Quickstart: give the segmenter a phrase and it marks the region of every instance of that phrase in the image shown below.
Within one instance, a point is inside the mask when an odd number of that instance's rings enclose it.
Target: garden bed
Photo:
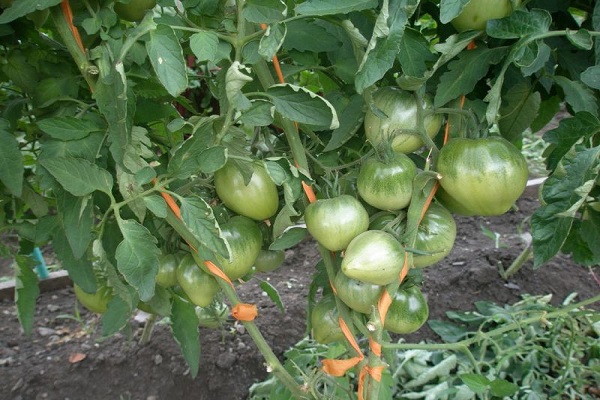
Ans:
[[[145,346],[139,346],[138,341],[143,325],[142,321],[132,320],[130,331],[110,338],[101,338],[98,331],[99,317],[82,310],[79,319],[75,318],[75,299],[71,287],[41,293],[32,336],[27,338],[21,333],[13,300],[0,302],[2,321],[0,327],[0,399],[138,399],[142,400],[161,399],[244,399],[251,384],[265,378],[267,374],[261,356],[241,325],[230,323],[222,330],[201,330],[202,355],[199,377],[192,379],[178,347],[165,324],[157,323],[151,342]],[[518,209],[499,217],[485,218],[475,217],[457,218],[458,228],[457,242],[451,254],[439,264],[424,270],[424,293],[428,296],[431,318],[443,318],[445,311],[472,309],[473,302],[486,299],[501,304],[515,302],[524,294],[552,294],[554,304],[559,304],[570,293],[577,292],[580,300],[592,297],[600,291],[598,282],[588,269],[573,264],[567,256],[560,255],[535,272],[530,261],[508,281],[501,279],[498,266],[508,267],[525,246],[524,236],[528,231],[527,218],[538,205],[533,194],[518,200]],[[259,309],[258,326],[278,355],[305,336],[305,315],[308,287],[319,254],[313,241],[306,241],[286,253],[286,262],[279,270],[259,277],[269,280],[279,290],[287,312],[281,313],[254,280],[240,287],[238,292],[244,301],[257,303]],[[425,327],[406,338],[410,341],[438,340],[432,331]]]

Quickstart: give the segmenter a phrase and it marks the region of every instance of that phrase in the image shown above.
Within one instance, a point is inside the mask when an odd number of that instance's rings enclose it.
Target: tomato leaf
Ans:
[[[482,375],[470,373],[466,373],[464,374],[460,374],[459,377],[462,381],[465,384],[474,392],[477,394],[483,394],[487,391],[490,384],[490,380]]]
[[[202,119],[196,128],[193,135],[181,144],[175,151],[168,164],[168,172],[173,176],[177,178],[184,179],[199,172],[200,166],[200,161],[197,156],[209,147],[213,133],[213,118],[209,119]]]
[[[596,244],[600,242],[600,212],[595,211],[591,207],[587,207],[585,211],[586,215],[586,219],[580,220],[576,219],[565,243],[562,248],[563,253],[571,253],[574,262],[589,266],[600,264],[600,247]]]
[[[93,210],[93,202],[90,196],[76,197],[64,191],[59,191],[56,195],[59,214],[67,240],[71,248],[73,256],[77,259],[82,258],[87,250],[93,238],[92,234],[94,221]]]
[[[441,337],[443,341],[449,343],[453,343],[457,342],[462,339],[468,334],[468,330],[463,327],[446,321],[438,320],[429,320],[427,323],[432,330],[439,336]]]
[[[532,132],[537,132],[547,125],[556,115],[560,110],[561,103],[561,99],[557,96],[552,96],[552,97],[545,99],[541,101],[539,109],[538,114],[535,119],[531,124]]]
[[[323,151],[326,152],[334,150],[340,147],[354,136],[357,131],[361,128],[364,118],[364,113],[363,111],[365,104],[363,96],[355,94],[350,99],[343,109],[339,116],[340,126],[332,132],[331,138],[325,147]]]
[[[307,233],[307,229],[300,227],[291,227],[283,232],[282,234],[275,238],[269,247],[270,250],[284,250],[292,247],[296,245],[302,241],[306,237]]]
[[[245,5],[243,11],[243,15],[245,19],[251,22],[259,24],[263,23],[268,24],[280,21],[286,17],[288,11],[287,6],[283,0],[248,0]]]
[[[179,345],[185,360],[190,368],[191,375],[194,379],[198,374],[200,357],[200,344],[198,328],[199,320],[195,310],[195,306],[181,299],[177,296],[173,296],[173,301],[171,315],[171,326],[173,333],[175,339]]]
[[[519,391],[519,386],[515,385],[515,384],[503,379],[495,379],[489,383],[490,390],[490,394],[495,397],[503,398],[511,396]]]
[[[40,292],[38,285],[38,278],[33,268],[35,263],[32,257],[23,255],[17,255],[15,259],[17,266],[15,270],[15,301],[17,308],[17,315],[26,336],[32,333],[35,310],[36,300]]]
[[[277,52],[281,47],[286,37],[287,29],[287,25],[278,23],[277,24],[273,24],[267,27],[267,29],[265,33],[260,40],[258,51],[258,54],[266,60],[271,60],[275,56]]]
[[[430,49],[427,39],[417,30],[407,28],[405,31],[400,43],[400,50],[397,56],[399,62],[405,75],[417,77],[424,76],[428,68],[427,63],[435,61],[436,58]]]
[[[543,41],[539,40],[530,43],[522,48],[520,53],[514,59],[515,64],[521,67],[521,70],[524,76],[531,76],[542,68],[548,61],[552,53],[552,49],[546,44]]]
[[[155,277],[158,271],[158,255],[160,255],[160,249],[156,246],[157,240],[146,227],[134,220],[118,220],[118,224],[123,237],[122,242],[117,246],[115,254],[117,262],[117,267],[124,277],[126,281],[138,291],[140,299],[144,301],[151,299],[154,294],[155,284]]]
[[[159,218],[167,218],[167,206],[165,200],[161,197],[157,195],[152,195],[150,196],[145,196],[143,199],[147,208],[156,216]]]
[[[539,9],[534,9],[529,11],[516,10],[509,16],[505,18],[489,20],[487,23],[486,32],[491,37],[501,39],[519,39],[523,40],[524,37],[531,35],[544,33],[548,31],[552,22],[552,17],[548,11]]]
[[[598,115],[598,106],[594,92],[580,82],[578,81],[573,81],[563,76],[555,76],[554,79],[564,92],[566,102],[572,107],[575,112],[586,111],[597,117]]]
[[[175,98],[186,89],[188,82],[186,67],[182,48],[174,31],[170,26],[164,25],[158,25],[155,30],[150,31],[150,39],[146,43],[146,48],[152,65],[156,73],[158,78],[167,91]]]
[[[228,259],[229,257],[229,250],[227,244],[220,235],[220,229],[216,221],[211,207],[200,197],[192,197],[180,198],[181,203],[180,207],[182,220],[185,225],[188,229],[201,244],[210,250]]]
[[[506,94],[500,112],[499,126],[502,136],[514,144],[521,139],[523,132],[530,126],[537,116],[541,102],[541,96],[539,92],[532,92],[532,88],[528,84],[523,82],[512,87]]]
[[[600,90],[600,65],[596,65],[587,68],[586,70],[581,73],[580,78],[582,82],[591,88],[594,89]]]
[[[460,53],[458,59],[448,64],[448,71],[442,74],[434,99],[434,107],[439,107],[460,96],[472,92],[477,82],[487,74],[490,66],[498,63],[507,52],[507,49],[503,48],[488,49],[479,46],[478,48]]]
[[[285,313],[285,308],[278,291],[277,290],[273,285],[266,281],[262,280],[260,280],[260,287],[276,305],[282,313]]]
[[[251,100],[252,106],[241,115],[240,120],[242,124],[250,126],[267,126],[273,123],[274,117],[274,107],[272,103],[264,100]]]
[[[583,50],[591,50],[594,44],[592,37],[590,34],[590,32],[585,29],[581,29],[576,31],[571,31],[567,33],[567,39],[576,47]]]
[[[461,11],[464,7],[470,0],[440,0],[440,21],[444,24],[446,24],[453,20],[455,17],[459,15]]]
[[[199,171],[208,174],[213,173],[219,169],[224,166],[227,160],[227,148],[223,146],[213,146],[199,153],[198,159],[198,163]]]
[[[43,10],[61,3],[61,0],[19,0],[17,1],[13,1],[11,6],[3,10],[3,12],[0,16],[0,24],[5,24],[13,21],[17,19],[33,12],[37,10]]]
[[[131,307],[131,305],[122,298],[116,295],[115,294],[108,303],[106,312],[102,316],[101,322],[102,328],[102,335],[105,337],[111,336],[125,327],[128,323],[135,308]],[[132,291],[134,289],[129,287]]]
[[[534,268],[538,268],[560,251],[568,236],[574,220],[575,213],[589,194],[593,187],[593,182],[600,168],[599,158],[600,154],[600,146],[578,152],[574,155],[567,155],[560,161],[565,172],[556,172],[549,176],[542,189],[541,196],[545,204],[538,208],[534,213],[531,220],[534,254]]]
[[[68,141],[81,139],[87,137],[92,132],[105,130],[107,128],[99,125],[93,121],[89,120],[66,116],[60,116],[41,120],[38,124],[38,127],[43,131],[55,139]]]
[[[266,93],[271,99],[277,111],[283,116],[299,123],[303,123],[323,127],[327,129],[335,129],[339,127],[339,122],[336,111],[329,101],[302,87],[289,84],[276,84],[267,89]]]
[[[346,14],[355,11],[359,11],[377,6],[377,0],[347,0],[343,1],[333,0],[308,0],[296,6],[295,10],[298,15],[308,15],[321,16],[337,14]]]
[[[97,190],[111,195],[113,183],[113,178],[109,172],[86,160],[80,158],[68,157],[58,157],[56,158],[40,160],[40,164],[49,171],[52,175],[61,185],[66,190],[75,196],[85,196]]]
[[[204,31],[193,34],[190,38],[190,48],[196,57],[198,61],[210,61],[214,62],[217,53],[219,41],[218,37],[215,32]]]
[[[249,109],[252,105],[249,99],[241,91],[245,85],[253,80],[250,76],[245,74],[244,72],[249,72],[249,69],[237,61],[234,61],[228,69],[226,73],[225,82],[225,89],[227,101],[235,108],[243,111]]]
[[[395,59],[400,49],[401,40],[408,20],[417,8],[416,5],[419,2],[415,0],[402,0],[392,1],[384,0],[379,14],[377,18],[373,34],[370,40],[356,76],[355,86],[358,93],[362,93],[366,88],[371,86],[381,79],[385,74],[393,65]]]
[[[68,241],[66,234],[63,228],[59,228],[54,231],[53,236],[53,248],[58,258],[61,262],[62,267],[67,270],[71,279],[86,292],[96,292],[96,279],[93,270],[92,262],[85,257],[77,258],[74,256],[72,248]]]
[[[19,145],[15,137],[9,132],[0,127],[0,147],[2,150],[2,157],[0,157],[0,180],[13,195],[17,197],[20,197],[22,193],[24,168],[23,156],[19,149]]]

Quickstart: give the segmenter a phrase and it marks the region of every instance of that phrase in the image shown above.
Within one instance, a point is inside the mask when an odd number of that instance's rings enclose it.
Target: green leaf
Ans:
[[[119,191],[122,196],[124,201],[127,201],[127,206],[135,215],[139,221],[143,223],[146,213],[146,206],[143,199],[140,196],[144,189],[141,185],[138,184],[133,174],[129,174],[117,165],[116,168],[116,174]]]
[[[556,115],[560,111],[561,100],[559,96],[552,96],[552,97],[542,100],[538,114],[534,120],[531,125],[532,132],[537,132],[547,125]]]
[[[171,326],[175,340],[179,345],[185,360],[190,368],[192,378],[196,377],[199,369],[200,355],[200,344],[198,328],[199,320],[195,310],[195,306],[174,295],[171,313]]]
[[[440,107],[461,95],[467,94],[472,92],[477,82],[487,74],[490,66],[499,62],[506,53],[508,49],[502,48],[488,49],[481,47],[471,50],[462,52],[459,56],[457,60],[450,62],[448,66],[448,71],[442,74],[434,99],[434,107]]]
[[[384,0],[371,38],[367,47],[365,55],[360,65],[357,73],[355,82],[356,90],[360,93],[380,80],[393,65],[400,48],[401,42],[405,27],[409,19],[417,8],[418,0]]]
[[[529,11],[516,10],[508,17],[501,19],[488,20],[487,24],[486,31],[490,37],[501,39],[520,39],[530,35],[540,34],[548,32],[552,22],[552,18],[548,11],[539,9],[534,9]]]
[[[212,146],[207,149],[202,151],[199,155],[199,170],[204,173],[209,174],[213,173],[218,170],[226,164],[227,158],[228,149],[223,146]]]
[[[286,39],[287,27],[285,24],[273,24],[268,26],[265,33],[260,40],[258,51],[259,55],[266,60],[271,60],[276,54],[279,50],[283,44],[285,37]]]
[[[267,89],[267,94],[271,99],[277,111],[283,116],[299,123],[314,125],[331,129],[335,129],[339,127],[339,123],[336,111],[330,103],[322,97],[302,87],[289,84],[274,85]]]
[[[85,196],[97,190],[111,195],[113,183],[113,179],[109,172],[86,160],[78,158],[68,157],[58,157],[56,158],[40,160],[40,164],[49,171],[52,176],[60,183],[63,188],[75,196]]]
[[[362,126],[364,118],[364,112],[363,110],[365,105],[363,96],[356,94],[354,94],[348,103],[343,109],[339,117],[340,122],[340,126],[332,132],[331,138],[325,147],[323,151],[326,152],[334,150],[338,148],[351,139]]]
[[[581,220],[576,219],[573,224],[572,228],[566,241],[561,250],[567,254],[571,254],[574,262],[588,266],[592,266],[600,264],[600,247],[596,244],[600,243],[600,212],[595,211],[590,207],[586,207],[584,212],[586,217]]]
[[[241,90],[247,83],[253,80],[250,76],[245,74],[244,72],[248,73],[251,71],[238,61],[234,61],[228,69],[225,78],[225,89],[227,100],[231,105],[233,107],[239,110],[248,110],[252,105],[249,99],[245,96]]]
[[[586,111],[597,117],[598,115],[598,107],[595,95],[592,90],[585,86],[580,81],[573,81],[563,76],[558,75],[554,77],[556,82],[562,89],[565,95],[566,102],[572,107],[575,112]]]
[[[217,53],[219,41],[218,37],[215,32],[207,31],[194,33],[190,38],[190,43],[189,41],[190,48],[196,57],[198,61],[210,61],[214,62]]]
[[[273,122],[274,118],[274,107],[272,103],[264,100],[253,100],[251,108],[245,111],[241,116],[240,120],[242,124],[250,126],[268,126]]]
[[[566,36],[569,41],[576,47],[580,49],[587,50],[591,50],[594,44],[593,39],[589,32],[585,29],[581,29],[577,31],[569,31]]]
[[[434,332],[441,337],[444,342],[450,343],[454,343],[459,341],[467,335],[468,331],[462,327],[458,325],[446,321],[438,320],[429,320],[427,323]]]
[[[302,227],[291,227],[283,232],[282,234],[273,240],[269,247],[270,250],[283,250],[294,247],[299,243],[305,238],[307,234],[307,230]]]
[[[187,88],[188,81],[185,62],[183,55],[183,51],[177,36],[171,27],[167,25],[158,25],[155,30],[150,31],[150,39],[146,43],[146,48],[152,65],[160,81],[167,91],[175,98]]]
[[[212,209],[202,198],[196,196],[194,197],[180,198],[181,203],[180,208],[182,221],[188,229],[201,244],[210,250],[228,259],[229,257],[229,250],[227,244],[221,236],[220,229],[215,219]]]
[[[38,278],[33,269],[34,261],[30,256],[20,255],[16,255],[16,261],[17,267],[15,271],[15,301],[17,309],[17,315],[25,335],[29,336],[32,331],[36,305],[36,300],[40,292],[38,284]]]
[[[153,312],[154,311],[161,316],[169,316],[171,313],[171,295],[168,289],[157,286],[155,291],[155,295],[150,300],[146,302],[151,308]]]
[[[582,82],[591,88],[595,89],[600,90],[600,65],[596,65],[594,66],[588,67],[585,71],[581,73],[580,78]]]
[[[38,122],[38,127],[43,131],[55,139],[66,141],[82,139],[86,137],[92,132],[105,130],[107,127],[98,126],[94,121],[67,116],[61,116],[44,119]]]
[[[334,0],[308,0],[296,6],[295,12],[300,15],[308,15],[321,16],[337,14],[346,14],[354,11],[358,11],[373,8],[377,6],[377,0],[346,0],[342,1]]]
[[[405,31],[400,43],[400,49],[397,57],[400,64],[405,75],[417,77],[421,77],[424,76],[428,68],[427,63],[437,60],[435,56],[431,51],[427,40],[418,30],[407,28]]]
[[[514,144],[521,138],[524,131],[528,129],[537,116],[541,102],[541,96],[539,92],[533,92],[530,86],[526,83],[520,83],[510,88],[504,97],[502,106],[500,110],[499,128],[502,136]]]
[[[589,183],[595,179],[600,168],[599,158],[600,154],[600,147],[596,147],[563,157],[561,173],[555,172],[545,181],[541,194],[544,204],[535,211],[531,220],[531,224],[534,253],[534,268],[537,268],[558,253],[566,240],[574,220],[573,216],[587,196],[594,185]]]
[[[560,161],[571,149],[574,144],[582,138],[587,139],[591,137],[595,134],[600,131],[600,120],[594,116],[586,112],[581,112],[572,117],[561,119],[559,123],[558,127],[545,133],[543,139],[548,143],[554,145],[549,148],[549,152],[546,156],[547,170],[554,171]]]
[[[515,57],[515,64],[521,67],[521,70],[524,76],[530,76],[542,69],[549,59],[552,53],[552,49],[541,40],[529,43],[527,46],[523,46],[521,53]]]
[[[262,280],[260,280],[260,287],[263,291],[267,293],[268,297],[273,301],[282,313],[285,313],[285,308],[278,291],[277,290],[273,285],[266,281]]]
[[[511,396],[515,394],[519,391],[519,386],[513,383],[507,381],[503,379],[496,379],[491,381],[489,385],[490,389],[490,394],[496,397],[503,398]]]
[[[17,19],[33,12],[37,10],[43,10],[61,3],[61,0],[16,0],[18,1],[13,1],[11,6],[3,10],[3,12],[0,16],[0,24],[5,24],[13,21]]]
[[[1,128],[0,129],[0,148],[2,152],[2,156],[0,158],[0,180],[13,195],[19,198],[22,194],[24,167],[23,156],[19,148],[18,142],[14,136],[9,132]]]
[[[461,11],[464,7],[470,0],[440,0],[440,20],[443,24],[447,24],[460,14]]]
[[[124,299],[116,295],[115,294],[108,303],[106,312],[102,316],[101,322],[102,330],[102,336],[107,337],[113,335],[125,327],[128,323],[134,310]]]
[[[207,119],[202,121],[195,131],[193,135],[181,144],[175,151],[168,165],[168,172],[174,177],[181,179],[186,179],[190,176],[198,173],[200,168],[200,163],[198,156],[201,152],[205,150],[212,144],[213,136],[213,123],[214,119]]]
[[[481,395],[486,392],[491,381],[484,376],[478,374],[468,373],[465,374],[460,374],[459,377],[462,381],[465,384],[474,392]]]
[[[68,240],[64,229],[61,227],[53,232],[52,239],[53,248],[62,267],[64,269],[68,272],[70,278],[85,291],[92,293],[96,291],[96,278],[94,274],[92,262],[86,257],[76,258],[73,254],[72,248]]]
[[[93,208],[93,202],[90,196],[80,197],[76,197],[67,192],[60,191],[57,195],[57,204],[63,228],[68,242],[71,248],[73,256],[77,259],[82,258],[86,252],[93,238],[92,234],[94,221]]]
[[[157,217],[163,219],[167,217],[167,206],[165,200],[161,196],[155,195],[151,195],[149,196],[145,196],[143,199],[147,208]]]
[[[134,220],[118,220],[119,228],[123,236],[123,241],[117,246],[115,254],[117,262],[117,267],[127,282],[138,291],[141,301],[147,301],[153,297],[155,288],[155,277],[158,271],[158,255],[160,255],[160,249],[156,246],[157,240],[146,227]]]
[[[339,50],[342,44],[338,38],[325,28],[328,26],[318,21],[297,20],[286,23],[287,28],[285,33],[284,48],[289,50],[293,49],[302,52],[310,52],[314,53],[325,52],[333,52]]]
[[[287,15],[287,6],[283,0],[247,0],[243,11],[243,15],[246,20],[258,24],[264,23],[267,24],[273,23],[283,20]]]

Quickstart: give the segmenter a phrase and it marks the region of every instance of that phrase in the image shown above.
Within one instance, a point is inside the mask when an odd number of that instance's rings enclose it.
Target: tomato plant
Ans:
[[[261,231],[255,222],[249,218],[242,216],[234,216],[226,223],[221,225],[222,235],[224,239],[228,242],[230,250],[229,255],[229,259],[218,255],[217,258],[220,266],[228,277],[233,280],[238,279],[249,273],[259,255],[263,240]]]
[[[385,329],[398,334],[407,334],[415,332],[422,327],[427,320],[429,315],[429,310],[427,302],[420,288],[416,286],[412,286],[406,289],[400,288],[394,296],[385,321]]]
[[[307,229],[314,238],[326,248],[332,251],[344,250],[354,238],[361,233],[367,230],[369,222],[369,217],[367,212],[360,202],[355,198],[349,195],[342,195],[334,198],[318,200],[308,206],[305,211],[304,217]]]
[[[392,156],[390,160],[385,161],[381,161],[374,157],[366,160],[361,166],[357,180],[357,190],[363,200],[372,206],[382,210],[398,210],[407,207],[412,197],[412,192],[413,180],[417,174],[417,170],[413,161],[404,154],[400,153]]]
[[[437,170],[441,175],[440,184],[446,193],[454,202],[458,202],[467,212],[479,215],[501,215],[509,209],[524,191],[528,177],[528,169],[526,160],[518,149],[501,137],[489,137],[477,139],[467,139],[457,138],[451,140],[441,149],[437,164]]]
[[[451,22],[454,27],[460,32],[468,30],[485,30],[487,21],[491,19],[498,19],[506,17],[512,13],[512,11],[520,5],[521,0],[495,0],[491,1],[481,0],[469,0],[462,8],[460,12]]]

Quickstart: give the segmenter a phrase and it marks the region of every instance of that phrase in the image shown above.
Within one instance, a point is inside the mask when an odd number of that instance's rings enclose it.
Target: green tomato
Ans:
[[[191,254],[187,254],[181,260],[176,270],[177,280],[181,288],[192,303],[198,306],[203,307],[210,305],[214,297],[220,288],[219,284],[214,277],[201,269],[196,263]]]
[[[338,341],[344,340],[344,335],[339,325],[339,319],[335,299],[332,295],[326,295],[313,307],[311,314],[311,330],[312,336],[316,342],[323,344],[327,344]]]
[[[156,5],[156,0],[130,0],[127,4],[119,2],[115,2],[114,9],[117,14],[121,19],[132,22],[136,22],[141,20],[144,16],[148,10],[154,8]]]
[[[417,174],[417,168],[413,161],[406,154],[397,153],[388,161],[381,161],[375,157],[368,158],[361,166],[357,180],[357,191],[365,202],[372,206],[382,210],[398,210],[408,206],[412,197],[413,180]]]
[[[509,16],[513,11],[513,5],[511,0],[470,0],[463,8],[457,17],[452,20],[451,23],[457,31],[462,32],[468,30],[486,30],[487,21],[491,19],[500,19]],[[517,8],[520,4],[520,0],[516,0],[515,5]]]
[[[353,238],[368,229],[369,221],[369,216],[363,205],[355,198],[349,195],[343,195],[329,199],[320,199],[308,205],[305,211],[304,218],[308,232],[323,246],[331,251],[337,251],[345,249]]]
[[[244,178],[237,164],[229,160],[222,168],[215,172],[214,177],[214,184],[217,194],[225,206],[237,213],[256,220],[264,220],[269,218],[277,212],[279,205],[279,200],[277,187],[261,163],[246,164],[249,169],[252,165],[253,171],[250,181],[246,184]]]
[[[336,295],[350,308],[361,313],[368,314],[371,312],[372,306],[376,306],[384,288],[383,286],[363,282],[347,277],[342,271],[338,271],[334,280],[334,286],[336,290]]]
[[[437,170],[441,176],[440,184],[450,197],[467,210],[475,215],[490,216],[505,214],[522,194],[526,186],[528,175],[528,167],[525,159],[521,152],[508,141],[500,137],[486,137],[488,138],[472,139],[458,138],[450,140],[441,150],[437,162]]]
[[[417,127],[417,101],[411,92],[392,87],[383,87],[376,91],[373,96],[374,106],[384,113],[385,117],[381,118],[370,110],[365,114],[364,126],[367,139],[371,142],[374,147],[380,147],[381,143],[389,141],[393,150],[399,153],[410,153],[420,148],[425,144],[415,131]],[[427,135],[432,138],[436,136],[441,127],[443,118],[441,114],[432,114],[425,117],[424,125]],[[422,107],[427,110],[432,110],[432,103],[429,97],[425,95]]]
[[[422,327],[429,317],[429,311],[427,302],[420,289],[416,285],[405,289],[401,288],[397,291],[388,310],[383,328],[391,332],[399,334],[407,334],[415,332]]]
[[[441,205],[437,203],[431,203],[419,226],[414,248],[419,251],[431,254],[413,254],[413,265],[417,268],[423,268],[435,264],[447,256],[453,248],[456,236],[456,223],[451,213]]]
[[[218,255],[217,260],[220,266],[228,277],[232,280],[239,279],[250,272],[260,252],[262,244],[262,234],[256,222],[244,216],[239,215],[233,217],[226,223],[221,225],[222,236],[228,243],[230,247],[230,260]]]
[[[405,251],[401,244],[392,234],[383,231],[371,230],[362,233],[353,239],[348,246],[342,260],[341,269],[347,277],[367,283],[371,283],[377,285],[387,285],[399,279],[399,275],[404,264],[405,256]]]
[[[465,216],[472,216],[476,214],[476,213],[468,209],[464,206],[457,200],[448,194],[443,188],[444,187],[439,186],[436,192],[435,196],[438,201],[447,209],[454,214]]]
[[[74,291],[77,299],[84,307],[90,311],[95,313],[102,314],[106,312],[108,303],[113,297],[111,288],[105,286],[100,288],[94,293],[88,293],[84,291],[81,287],[74,283]]]
[[[230,313],[229,307],[225,303],[221,302],[214,302],[208,307],[196,307],[196,314],[199,320],[199,326],[214,329],[218,328],[224,325]]]
[[[255,267],[258,272],[270,272],[275,270],[280,267],[283,263],[285,259],[285,252],[282,250],[273,250],[261,249],[256,260],[254,264]]]
[[[179,261],[175,254],[165,254],[159,257],[159,265],[158,272],[155,279],[157,285],[167,288],[177,285],[177,278],[176,271]]]

